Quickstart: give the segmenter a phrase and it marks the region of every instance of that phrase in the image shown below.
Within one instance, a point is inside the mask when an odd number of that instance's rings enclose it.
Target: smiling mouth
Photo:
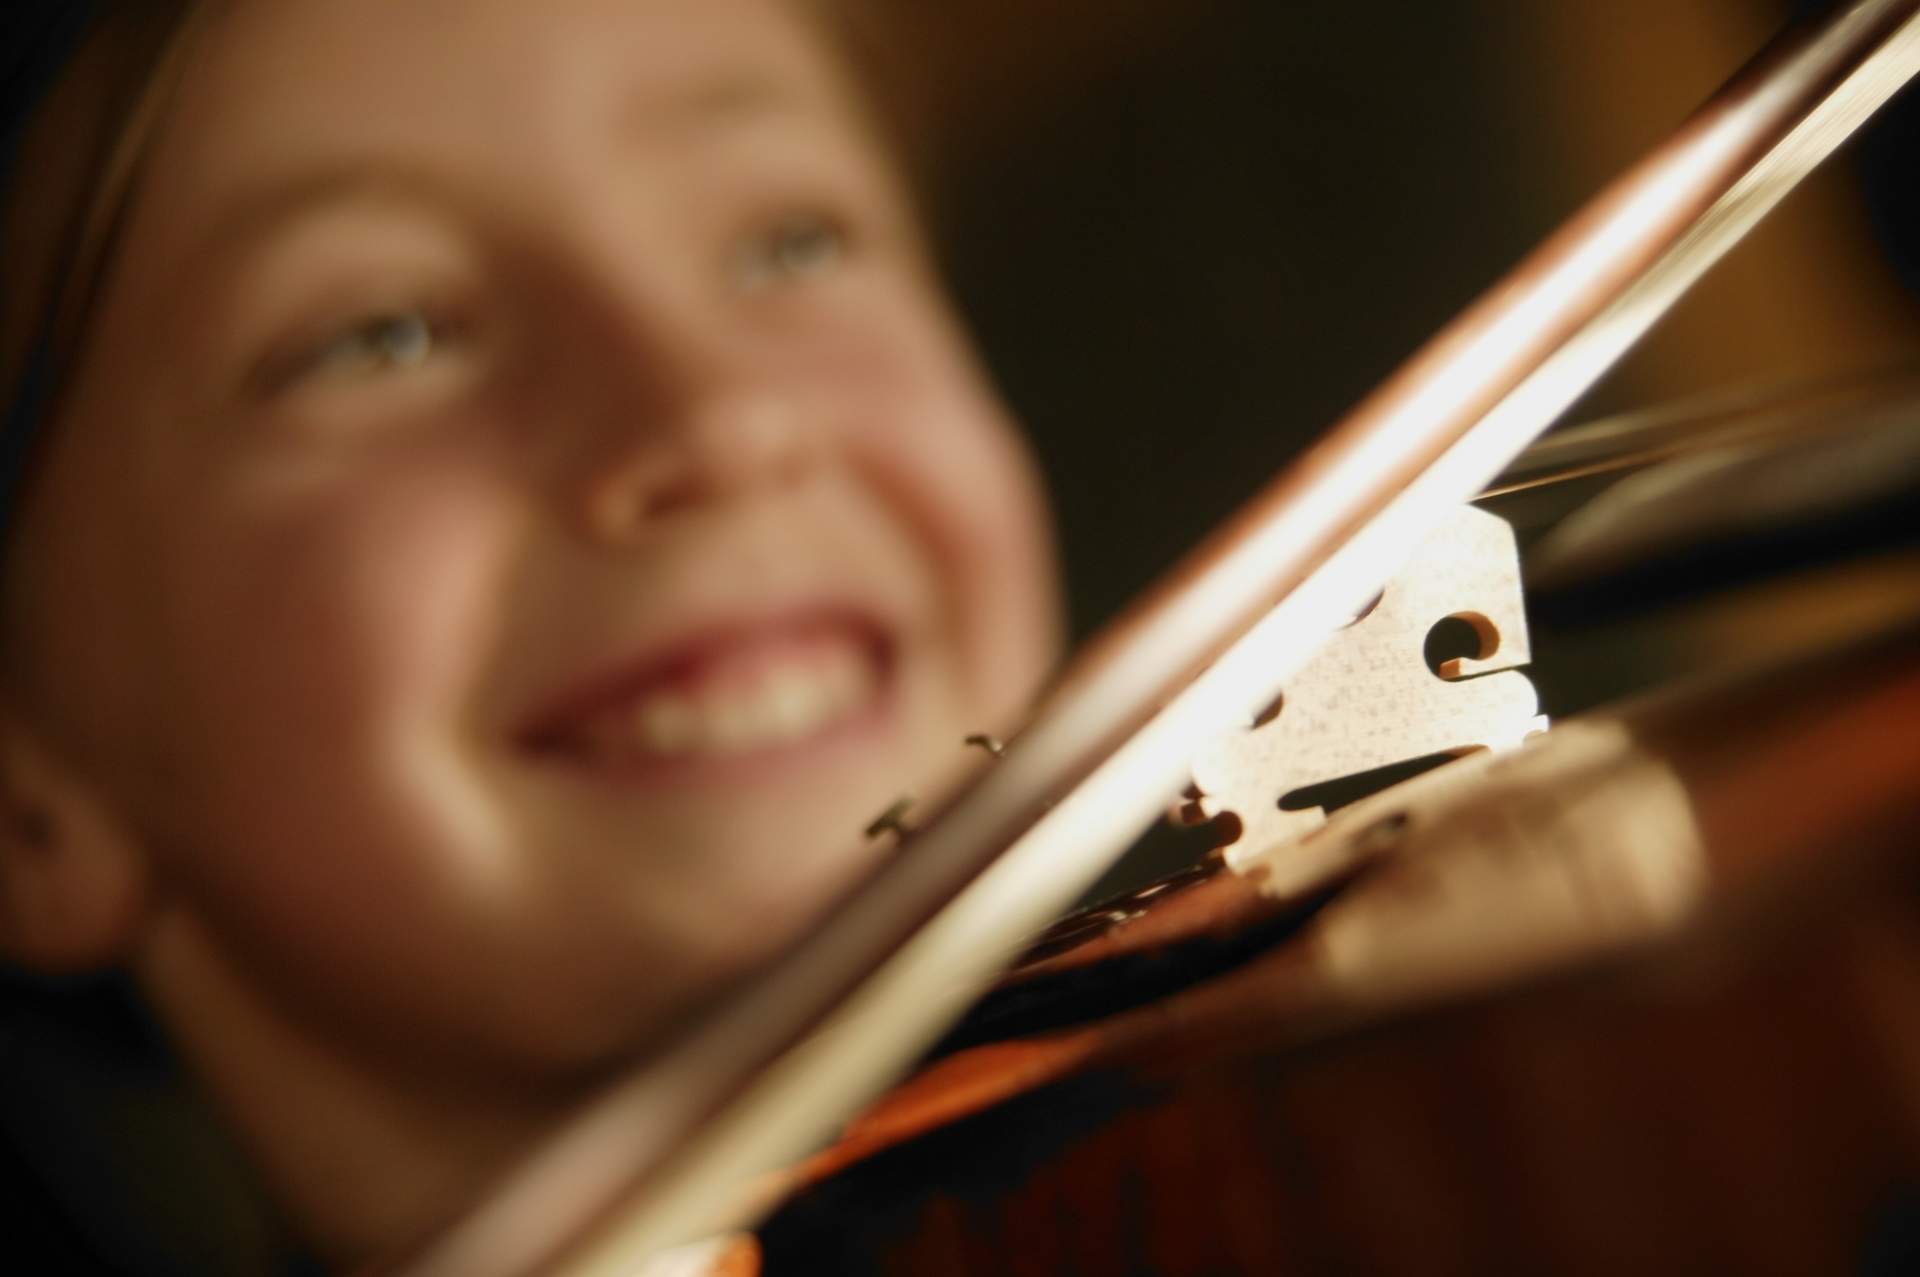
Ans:
[[[630,676],[618,676],[527,737],[534,748],[592,764],[628,765],[652,762],[714,760],[780,751],[828,736],[875,711],[884,687],[886,663],[882,645],[871,631],[848,622],[816,622],[798,625],[762,627],[694,643],[664,659],[647,662]]]

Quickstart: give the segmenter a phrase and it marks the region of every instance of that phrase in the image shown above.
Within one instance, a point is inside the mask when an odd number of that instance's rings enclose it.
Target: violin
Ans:
[[[1920,972],[1920,786],[1920,623],[1759,679],[1571,722],[1526,756],[1483,760],[1476,775],[1434,774],[1342,809],[1317,836],[1363,850],[1365,863],[1346,884],[1306,899],[1262,900],[1245,878],[1221,872],[1067,950],[1015,968],[919,1072],[794,1174],[803,1185],[761,1231],[766,1271],[1034,1273],[1734,1269],[1745,1271],[1909,1270],[1920,1161],[1911,983]],[[1826,785],[1836,738],[1869,755],[1846,785]],[[1680,779],[1698,828],[1661,833]],[[1144,971],[1177,990],[1137,1001]],[[1754,792],[1792,794],[1760,808]]]
[[[484,1207],[402,1259],[405,1273],[615,1272],[786,1205],[763,1233],[768,1271],[1275,1271],[1337,1265],[1461,1268],[1733,1261],[1765,1268],[1874,1256],[1879,1218],[1897,1243],[1915,1160],[1911,1031],[1896,996],[1916,954],[1911,934],[1920,665],[1913,632],[1761,682],[1552,729],[1534,747],[1444,767],[1343,809],[1311,838],[1311,874],[1284,860],[1292,849],[1160,890],[1161,904],[1019,968],[951,1032],[980,990],[1181,788],[1183,770],[1208,741],[1273,704],[1326,638],[1357,616],[1444,513],[1479,492],[1803,174],[1920,68],[1920,2],[1861,0],[1782,37],[1652,156],[1444,332],[1091,646],[1002,757],[784,960],[557,1137]],[[1837,748],[1875,760],[1775,803]],[[932,1048],[928,1071],[850,1125],[848,1116]],[[1746,1100],[1688,1120],[1699,1094]],[[1751,1061],[1783,1052],[1794,1067],[1764,1074]],[[1822,1097],[1815,1118],[1796,1117],[1801,1094]],[[995,1188],[974,1173],[993,1148]],[[1644,1163],[1661,1131],[1674,1147]],[[1834,1046],[1801,1061],[1805,1040]]]

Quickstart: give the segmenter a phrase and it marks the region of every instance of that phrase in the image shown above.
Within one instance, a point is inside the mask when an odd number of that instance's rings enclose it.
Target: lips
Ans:
[[[830,735],[873,711],[883,692],[888,660],[887,646],[877,627],[859,617],[832,614],[765,622],[716,631],[637,659],[582,684],[520,735],[533,750],[592,764],[620,766],[727,759],[791,749]]]

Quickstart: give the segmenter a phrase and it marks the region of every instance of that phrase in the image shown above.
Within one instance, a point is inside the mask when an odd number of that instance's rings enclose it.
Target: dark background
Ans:
[[[954,287],[992,370],[1036,442],[1055,502],[1077,634],[1096,626],[1622,168],[1654,145],[1791,16],[1786,0],[1479,0],[1376,6],[1221,0],[980,0],[950,7],[923,0],[848,0],[865,16],[864,53],[919,170]],[[1873,233],[1854,156],[1816,180],[1740,250],[1571,419],[1757,381],[1775,383],[1885,365],[1915,347],[1915,308]],[[1905,147],[1884,145],[1883,174],[1904,172]]]

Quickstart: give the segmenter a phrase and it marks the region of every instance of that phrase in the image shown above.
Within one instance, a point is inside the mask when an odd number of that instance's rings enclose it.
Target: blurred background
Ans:
[[[1246,0],[840,0],[920,178],[955,290],[998,382],[1030,430],[1051,482],[1079,635],[1099,624],[1609,179],[1657,143],[1794,14],[1791,0],[1471,0],[1381,7]],[[1789,383],[1889,365],[1915,349],[1920,316],[1874,219],[1899,228],[1914,126],[1895,118],[1799,192],[1569,418],[1570,422],[1728,387]],[[1871,209],[1865,193],[1872,176],[1887,190]]]

